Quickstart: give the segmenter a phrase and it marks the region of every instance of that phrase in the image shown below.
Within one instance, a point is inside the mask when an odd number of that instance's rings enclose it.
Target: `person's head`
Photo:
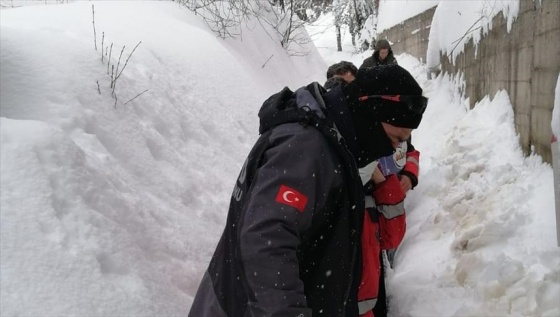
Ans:
[[[339,84],[345,84],[353,81],[358,70],[356,66],[352,63],[347,61],[341,61],[330,66],[327,70],[327,80],[324,86],[326,89],[330,89]]]
[[[352,63],[347,61],[341,61],[332,65],[327,69],[327,79],[334,77],[338,77],[343,78],[346,82],[350,82],[354,80],[356,75],[358,71],[357,67]]]
[[[388,56],[391,49],[390,43],[387,40],[383,39],[378,41],[377,42],[375,48],[375,52],[378,52],[378,55],[380,60],[384,60]]]
[[[381,143],[375,139],[375,129],[380,125],[394,148],[410,137],[412,130],[418,127],[427,104],[427,98],[422,96],[422,89],[410,73],[399,65],[387,65],[359,70],[353,83],[344,87],[349,106],[360,151],[365,152],[363,160],[371,160],[369,153],[374,153],[374,147]]]

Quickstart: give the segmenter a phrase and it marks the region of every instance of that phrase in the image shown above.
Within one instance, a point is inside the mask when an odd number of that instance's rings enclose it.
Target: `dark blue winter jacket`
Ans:
[[[247,158],[238,178],[231,199],[226,226],[193,302],[189,316],[196,317],[292,316],[296,317],[319,316],[357,316],[356,300],[361,267],[360,240],[364,207],[364,197],[357,167],[349,150],[355,146],[343,93],[339,87],[326,92],[317,82],[293,92],[286,88],[268,99],[259,111],[261,135]]]

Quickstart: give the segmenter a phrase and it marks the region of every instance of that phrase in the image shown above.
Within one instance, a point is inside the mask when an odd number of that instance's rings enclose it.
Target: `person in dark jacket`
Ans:
[[[368,67],[374,67],[384,65],[389,65],[398,64],[396,58],[395,58],[391,47],[389,42],[384,39],[378,40],[375,46],[374,52],[371,57],[366,58],[362,64],[359,69],[362,69]]]
[[[247,158],[237,180],[230,203],[226,226],[194,299],[189,313],[191,317],[295,316],[327,316],[354,317],[358,315],[357,297],[361,275],[361,235],[365,207],[363,185],[358,169],[394,151],[394,144],[407,139],[413,129],[419,125],[426,105],[420,86],[409,73],[396,64],[389,69],[369,69],[357,74],[357,80],[345,85],[338,85],[327,91],[316,82],[292,92],[288,87],[267,99],[260,110],[260,136]],[[382,124],[376,117],[379,112],[391,113]],[[384,86],[382,90],[372,88]]]

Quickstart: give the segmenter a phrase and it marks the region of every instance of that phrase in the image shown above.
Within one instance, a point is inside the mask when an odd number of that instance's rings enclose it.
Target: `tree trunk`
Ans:
[[[337,45],[337,51],[341,52],[342,51],[341,38],[341,33],[340,26],[337,25],[336,28]]]

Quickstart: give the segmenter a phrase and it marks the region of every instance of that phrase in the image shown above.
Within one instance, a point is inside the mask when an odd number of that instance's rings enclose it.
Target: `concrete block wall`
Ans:
[[[463,73],[465,80],[465,97],[468,97],[472,106],[486,95],[493,97],[498,90],[505,89],[509,93],[515,116],[515,125],[523,151],[528,155],[533,148],[547,163],[552,161],[551,146],[551,121],[555,87],[560,71],[560,0],[520,0],[520,12],[509,33],[507,31],[507,22],[501,14],[493,18],[492,28],[476,46],[471,40],[453,63],[445,56],[441,57],[441,70],[453,74]],[[380,34],[380,38],[385,38],[394,43],[393,48],[396,54],[406,52],[425,61],[429,34],[411,33],[421,25],[430,25],[435,9],[431,9]]]
[[[403,53],[407,53],[418,58],[423,62],[426,62],[426,53],[428,48],[428,44],[431,24],[432,19],[436,8],[434,7],[391,28],[382,32],[378,35],[378,39],[387,39],[390,43],[395,55]]]

